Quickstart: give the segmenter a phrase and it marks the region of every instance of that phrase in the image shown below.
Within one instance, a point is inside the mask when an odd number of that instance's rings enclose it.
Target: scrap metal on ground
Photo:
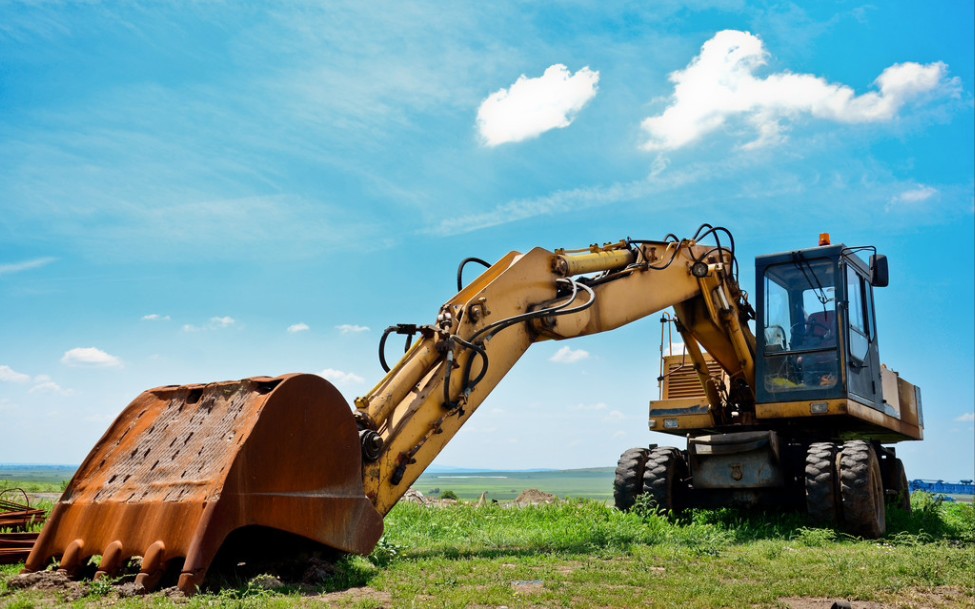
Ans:
[[[0,491],[0,532],[0,557],[0,564],[10,564],[25,561],[33,547],[38,536],[38,532],[27,532],[32,525],[44,523],[46,516],[46,510],[31,507],[28,495],[23,489],[13,488]],[[23,495],[24,503],[15,502],[4,498],[4,494],[19,493]]]

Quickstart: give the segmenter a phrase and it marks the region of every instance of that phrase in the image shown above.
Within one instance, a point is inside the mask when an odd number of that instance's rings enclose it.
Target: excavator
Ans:
[[[92,449],[56,504],[27,561],[26,571],[41,571],[54,564],[69,576],[103,578],[137,567],[136,587],[148,592],[170,581],[187,595],[199,591],[216,557],[302,542],[344,553],[370,554],[383,533],[383,519],[532,344],[605,332],[668,309],[666,324],[682,336],[681,353],[663,357],[662,399],[650,402],[649,430],[687,437],[687,450],[649,445],[624,452],[613,483],[616,506],[629,510],[642,496],[662,510],[737,503],[806,509],[815,520],[873,538],[885,534],[885,503],[904,501],[908,489],[902,463],[887,444],[923,438],[920,390],[880,364],[871,289],[888,284],[887,260],[872,247],[832,246],[824,235],[820,246],[756,258],[757,298],[754,309],[739,284],[734,238],[726,228],[704,224],[688,239],[669,234],[661,241],[628,239],[576,250],[512,252],[493,264],[469,257],[458,268],[458,293],[441,307],[433,323],[390,325],[380,339],[380,361],[387,374],[351,407],[330,382],[308,373],[204,384],[160,387],[143,392],[124,410]],[[384,356],[388,337],[405,335],[406,353],[391,367]],[[473,262],[487,268],[464,287],[463,268]],[[868,264],[857,254],[872,251]]]

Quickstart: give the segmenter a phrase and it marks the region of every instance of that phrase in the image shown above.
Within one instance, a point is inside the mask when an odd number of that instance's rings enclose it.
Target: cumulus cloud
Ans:
[[[362,384],[364,381],[363,377],[351,372],[346,372],[330,368],[322,371],[318,374],[327,380],[339,385]]]
[[[371,329],[366,326],[355,325],[351,324],[342,324],[334,327],[342,334],[354,334],[367,332]]]
[[[28,383],[31,379],[29,375],[18,372],[6,365],[0,365],[0,382],[23,383]]]
[[[306,332],[310,330],[310,328],[307,324],[303,323],[299,323],[291,325],[287,328],[287,332],[293,334],[295,333]]]
[[[643,147],[652,151],[674,150],[691,144],[726,125],[733,119],[740,119],[749,124],[756,137],[742,148],[755,148],[784,141],[785,121],[805,115],[838,122],[857,123],[888,121],[894,118],[905,104],[935,90],[954,91],[959,87],[958,79],[947,79],[947,66],[940,62],[923,65],[912,61],[887,67],[873,83],[878,90],[857,95],[849,86],[830,83],[816,75],[781,72],[758,78],[755,73],[767,64],[768,54],[761,39],[747,32],[724,30],[703,44],[700,52],[687,67],[670,75],[674,90],[667,107],[660,115],[646,118],[641,126],[649,137]]]
[[[954,420],[957,422],[964,422],[962,423],[971,422],[975,422],[975,413],[965,413]]]
[[[198,332],[206,330],[214,330],[228,328],[237,324],[237,322],[234,318],[227,316],[216,316],[211,318],[206,326],[196,326],[189,324],[185,324],[182,328],[184,332]]]
[[[94,347],[89,347],[83,348],[79,347],[67,351],[62,357],[61,362],[66,365],[74,367],[121,367],[122,363],[121,359]]]
[[[143,316],[141,320],[152,321],[168,321],[172,318],[168,315],[161,315],[153,313],[154,314],[148,314]]]
[[[74,394],[72,390],[63,388],[47,375],[40,375],[34,378],[34,385],[28,392],[32,394],[53,394],[65,396]]]
[[[16,263],[6,264],[0,264],[0,276],[17,273],[43,267],[55,261],[56,259],[52,257],[44,257]]]
[[[588,404],[580,403],[573,407],[573,410],[578,411],[600,411],[608,409],[608,404],[602,402],[592,404]]]
[[[896,207],[906,207],[923,203],[937,196],[940,192],[935,188],[924,185],[919,185],[915,187],[897,194],[890,199],[887,208],[889,210]]]
[[[586,351],[581,349],[574,350],[567,346],[558,350],[550,359],[552,362],[564,364],[573,364],[588,358],[590,354]]]
[[[489,147],[532,139],[552,129],[568,127],[582,108],[596,96],[600,72],[584,67],[573,75],[564,64],[555,64],[546,69],[542,77],[532,78],[522,75],[507,89],[501,89],[488,96],[479,107],[477,118],[478,130],[483,143]]]

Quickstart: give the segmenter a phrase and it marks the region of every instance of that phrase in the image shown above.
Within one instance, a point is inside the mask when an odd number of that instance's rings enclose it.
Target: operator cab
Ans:
[[[814,400],[851,399],[878,410],[884,411],[880,365],[872,288],[887,286],[886,257],[873,255],[869,266],[855,253],[868,248],[849,248],[842,245],[829,245],[825,235],[827,244],[820,247],[756,258],[759,316],[757,338],[756,397],[759,404]]]

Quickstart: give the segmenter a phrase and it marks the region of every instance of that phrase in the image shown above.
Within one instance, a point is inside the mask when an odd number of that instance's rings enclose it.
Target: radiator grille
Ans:
[[[664,356],[664,364],[665,376],[661,388],[661,399],[697,398],[706,396],[697,374],[693,367],[693,363],[688,355]],[[705,353],[705,358],[710,376],[718,381],[719,387],[726,386],[726,375],[718,363]]]

